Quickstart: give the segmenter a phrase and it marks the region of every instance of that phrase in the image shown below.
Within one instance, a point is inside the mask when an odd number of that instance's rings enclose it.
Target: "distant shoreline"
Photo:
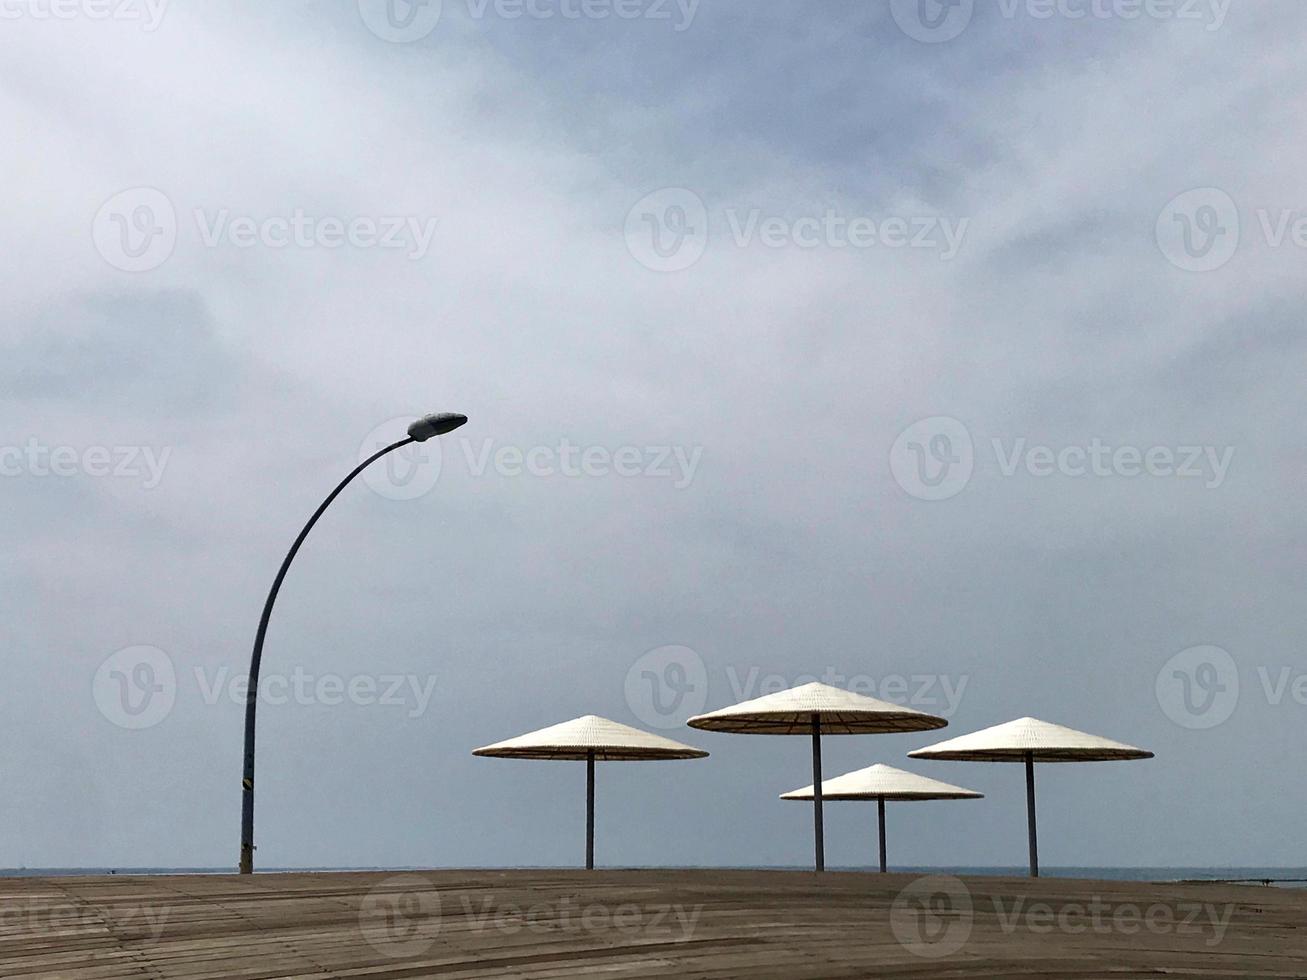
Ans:
[[[1255,883],[1270,882],[1288,887],[1307,887],[1307,866],[1228,866],[1122,867],[1065,866],[1041,868],[1042,876],[1052,878],[1144,882],[1189,883]],[[191,875],[219,875],[236,873],[234,867],[123,867],[0,868],[0,878]],[[481,872],[510,871],[533,871],[550,872],[570,869],[545,866],[441,867],[433,866],[368,866],[364,867],[277,867],[262,869],[261,874],[343,873],[407,873],[460,871]],[[1025,876],[1025,868],[1018,866],[903,866],[889,869],[899,874],[950,875],[969,877],[1021,878]],[[687,866],[683,868],[627,866],[604,868],[610,870],[658,872],[676,870],[737,872],[742,871],[811,871],[807,866],[724,866]],[[832,872],[868,872],[867,866],[832,866],[828,870]]]

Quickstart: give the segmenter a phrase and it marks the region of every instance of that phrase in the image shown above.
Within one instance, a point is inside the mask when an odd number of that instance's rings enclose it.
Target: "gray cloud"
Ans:
[[[1259,671],[1299,665],[1302,441],[1301,249],[1260,238],[1256,210],[1300,207],[1301,132],[1285,110],[1307,83],[1293,40],[1306,14],[1290,0],[1234,7],[1219,31],[1181,22],[1010,19],[984,5],[956,41],[924,45],[863,4],[704,2],[687,31],[651,22],[480,19],[448,0],[440,24],[422,41],[392,45],[369,33],[353,4],[170,6],[157,32],[128,24],[7,22],[0,99],[11,185],[1,224],[3,446],[170,448],[160,483],[91,474],[82,454],[67,477],[21,469],[0,479],[6,522],[1,650],[10,784],[33,786],[0,834],[0,865],[227,865],[235,860],[242,710],[222,686],[245,669],[262,598],[291,538],[380,424],[428,410],[463,410],[473,421],[444,442],[439,479],[417,500],[353,485],[322,519],[287,580],[268,639],[265,674],[434,680],[429,706],[285,701],[260,708],[259,862],[264,865],[562,864],[580,858],[582,772],[574,766],[474,760],[472,747],[588,712],[645,725],[625,692],[628,671],[648,649],[683,643],[704,660],[709,708],[768,678],[935,676],[966,685],[948,731],[959,734],[1028,713],[1155,749],[1151,763],[1049,768],[1040,789],[1046,864],[1296,864],[1304,792],[1266,759],[1290,756],[1307,725],[1307,707],[1266,694]],[[809,857],[807,814],[774,798],[809,781],[805,741],[672,732],[714,753],[703,762],[601,768],[599,860],[609,864],[803,864]],[[986,792],[983,803],[917,807],[894,841],[897,861],[947,865],[1019,864],[1023,851],[1019,772],[1002,766],[908,766]],[[1119,447],[1233,446],[1233,464],[1221,487],[1165,476],[1004,476],[992,443],[1084,447],[1096,438]],[[921,249],[734,242],[729,215],[783,218],[939,216],[970,219],[956,258]],[[1176,268],[1154,238],[1159,215],[1178,193],[1212,185],[1238,201],[1245,234],[1225,267],[1201,274]],[[957,418],[976,444],[976,472],[951,500],[920,501],[898,484],[888,461],[900,432],[934,415]],[[1157,701],[1158,673],[1176,652],[1206,642],[1229,649],[1242,683],[1238,709],[1215,729],[1185,729]],[[157,188],[176,212],[176,246],[154,269],[125,273],[97,252],[91,230],[105,202],[136,187]],[[623,233],[633,204],[668,186],[697,193],[709,218],[702,258],[677,272],[651,272]],[[119,728],[94,695],[97,670],[114,651],[145,645],[166,652],[177,674],[175,705],[152,728]],[[299,210],[316,221],[401,216],[438,221],[425,257],[363,245],[269,245],[266,230]],[[829,772],[899,761],[929,737],[831,739]],[[831,863],[870,858],[871,815],[850,805],[830,814]],[[563,473],[561,441],[581,450],[639,452],[640,474]],[[250,219],[255,243],[205,242],[195,212]],[[647,470],[658,447],[703,453],[687,487]]]

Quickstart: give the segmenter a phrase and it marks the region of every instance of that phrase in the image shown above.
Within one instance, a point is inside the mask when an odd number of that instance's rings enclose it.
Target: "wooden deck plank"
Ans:
[[[966,936],[947,956],[932,957],[959,910],[904,904],[903,890],[918,879],[904,875],[710,871],[441,871],[439,872],[0,879],[0,977],[15,980],[294,980],[502,977],[511,980],[629,980],[672,977],[840,980],[859,977],[1081,977],[1184,976],[1299,977],[1307,975],[1307,892],[1259,887],[967,878]],[[1170,929],[1141,926],[1148,914],[1173,917]],[[901,939],[905,923],[927,939],[917,948]],[[1179,920],[1193,910],[1201,917],[1182,929]],[[1099,921],[1089,917],[1095,902],[1102,909]]]

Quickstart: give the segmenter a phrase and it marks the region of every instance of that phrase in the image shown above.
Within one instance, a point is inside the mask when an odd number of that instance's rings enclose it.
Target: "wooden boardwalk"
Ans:
[[[613,978],[668,977],[714,978],[999,977],[1307,977],[1307,892],[1253,886],[1185,885],[982,878],[922,880],[914,875],[700,871],[560,871],[367,873],[0,879],[0,978],[87,980],[325,978]]]

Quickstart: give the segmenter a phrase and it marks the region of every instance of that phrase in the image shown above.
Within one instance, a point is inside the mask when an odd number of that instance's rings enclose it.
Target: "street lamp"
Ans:
[[[454,430],[468,422],[466,415],[442,412],[420,418],[409,426],[407,437],[380,450],[363,461],[340,482],[314,513],[295,540],[280,567],[267,598],[258,627],[251,660],[246,701],[244,737],[244,762],[242,786],[242,819],[239,870],[241,874],[253,874],[254,780],[256,717],[259,674],[265,637],[272,609],[289,567],[307,536],[327,508],[354,478],[371,464],[390,452],[412,443],[421,443]]]

